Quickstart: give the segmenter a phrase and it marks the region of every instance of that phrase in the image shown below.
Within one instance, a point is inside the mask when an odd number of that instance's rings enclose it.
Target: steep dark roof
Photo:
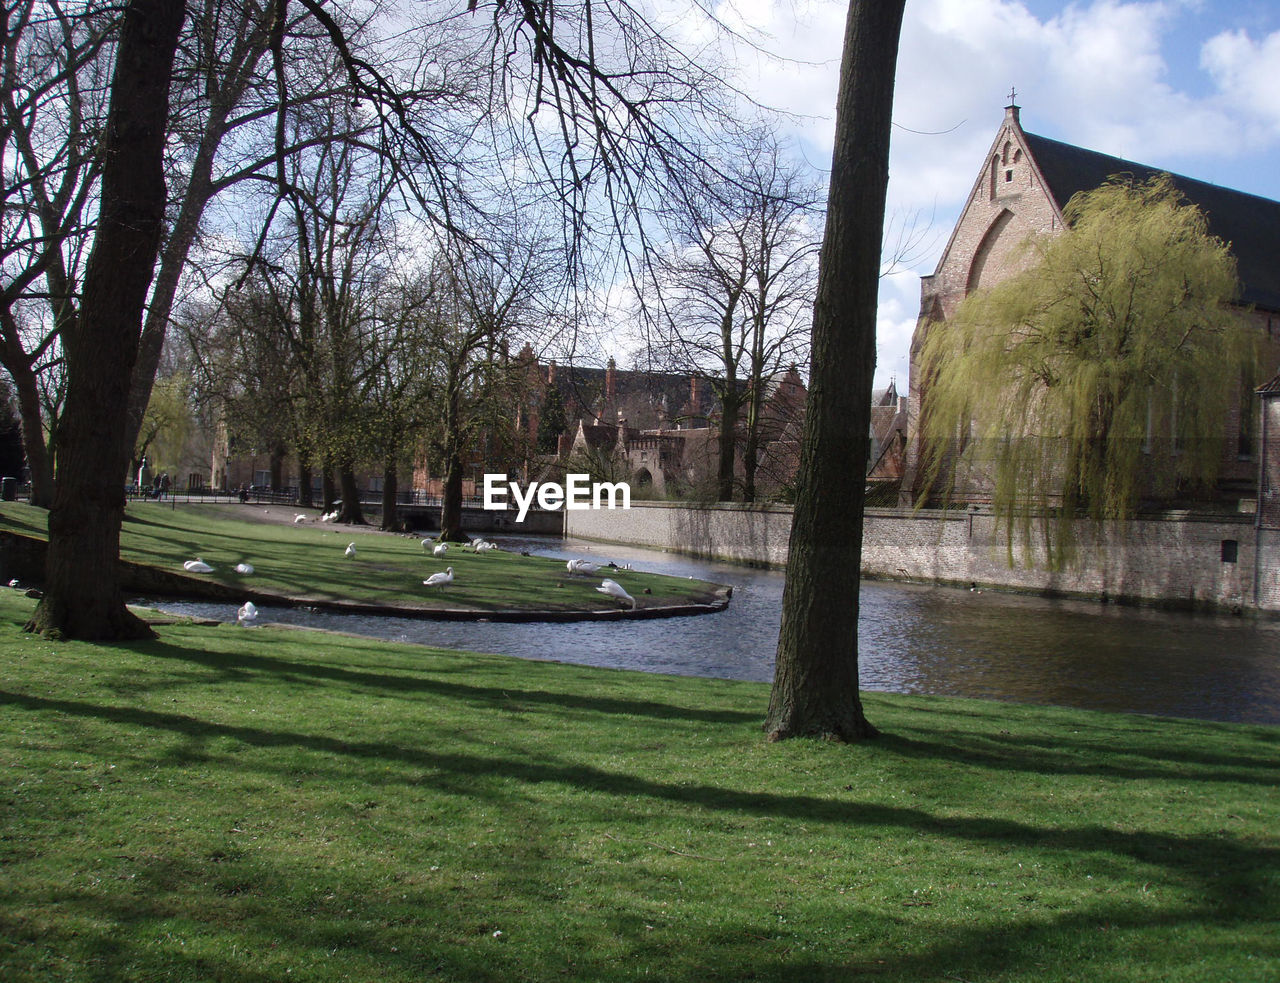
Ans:
[[[667,417],[673,420],[688,412],[691,395],[691,383],[689,374],[620,369],[615,369],[615,397],[620,404],[639,397],[655,407],[665,399]],[[568,406],[570,400],[598,409],[606,387],[607,369],[572,365],[558,367],[556,384]],[[702,380],[700,387],[702,403],[700,417],[719,410],[720,404],[708,380]]]
[[[1170,174],[1178,189],[1207,216],[1210,232],[1230,244],[1237,261],[1242,288],[1242,302],[1273,311],[1280,311],[1280,202],[1177,175]],[[1165,170],[1080,148],[1054,140],[1024,132],[1028,148],[1045,179],[1048,189],[1061,208],[1076,193],[1097,188],[1113,175],[1129,174],[1138,180],[1144,180]]]

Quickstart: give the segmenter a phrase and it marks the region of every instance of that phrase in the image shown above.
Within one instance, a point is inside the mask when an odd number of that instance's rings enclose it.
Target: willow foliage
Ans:
[[[1037,260],[1024,272],[965,299],[950,322],[930,324],[921,352],[926,384],[922,421],[926,475],[934,494],[965,488],[989,491],[994,509],[1007,525],[1011,563],[1015,530],[1043,536],[1050,563],[1058,566],[1071,556],[1073,519],[1083,513],[1096,520],[1131,517],[1142,497],[1204,492],[1213,486],[1223,451],[1224,420],[1253,359],[1253,332],[1230,303],[1239,295],[1235,264],[1227,244],[1209,234],[1204,214],[1184,200],[1167,174],[1142,183],[1114,179],[1096,190],[1074,196],[1064,210],[1070,232],[1027,242]]]

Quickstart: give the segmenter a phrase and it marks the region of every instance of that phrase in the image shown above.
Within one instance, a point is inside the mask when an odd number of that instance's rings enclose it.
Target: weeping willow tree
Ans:
[[[931,324],[921,351],[926,386],[921,425],[926,479],[932,495],[982,489],[1006,528],[1009,563],[1015,560],[1015,538],[1027,545],[1042,537],[1049,565],[1059,567],[1073,557],[1075,520],[1084,514],[1097,521],[1131,517],[1142,499],[1210,494],[1223,456],[1226,418],[1243,380],[1252,380],[1256,338],[1231,302],[1239,295],[1235,263],[1227,244],[1208,233],[1205,216],[1182,197],[1167,174],[1142,182],[1118,179],[1072,198],[1064,210],[1070,232],[1028,242],[1034,260],[1024,272],[966,298],[950,322]]]

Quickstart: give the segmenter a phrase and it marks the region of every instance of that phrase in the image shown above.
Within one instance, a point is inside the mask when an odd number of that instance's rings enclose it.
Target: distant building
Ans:
[[[533,441],[542,428],[542,411],[553,388],[567,423],[555,446],[560,463],[578,457],[609,457],[618,469],[617,479],[630,481],[639,493],[660,497],[705,493],[718,470],[721,405],[712,380],[700,375],[618,369],[612,358],[604,369],[537,363],[528,347],[517,357],[526,361],[541,385],[527,387],[529,402],[518,410],[519,425]],[[799,433],[807,390],[795,365],[767,380],[761,416],[757,495],[763,498],[785,495],[798,465]],[[737,466],[739,478],[742,473],[740,433]]]
[[[887,388],[874,391],[871,411],[869,452],[867,468],[867,480],[872,483],[892,483],[900,481],[902,477],[909,431],[908,397],[899,395],[895,380]]]
[[[933,275],[922,278],[921,307],[911,349],[908,441],[900,502],[912,503],[921,490],[919,421],[930,397],[918,360],[925,337],[932,327],[947,321],[967,294],[1023,271],[1032,259],[1022,246],[1029,237],[1060,235],[1067,229],[1062,210],[1074,194],[1099,187],[1114,175],[1127,175],[1141,182],[1165,171],[1028,133],[1021,127],[1019,107],[1011,103],[977,176],[965,206]],[[1240,306],[1263,338],[1267,369],[1280,365],[1280,203],[1174,174],[1175,186],[1206,215],[1210,232],[1231,245],[1242,286]],[[1259,410],[1252,385],[1242,385],[1223,425],[1226,438],[1220,481],[1226,494],[1246,498],[1255,494],[1258,467],[1256,439]]]
[[[604,368],[559,365],[556,361],[540,362],[528,344],[512,359],[524,398],[512,410],[518,442],[529,450],[524,466],[510,476],[523,481],[544,480],[553,473],[590,462],[613,469],[612,480],[627,480],[640,497],[705,497],[713,493],[718,472],[721,405],[713,380],[699,375],[619,369],[611,358]],[[798,469],[807,387],[794,364],[766,380],[761,414],[756,483],[757,499],[788,499],[791,495]],[[235,450],[223,426],[218,432],[213,455],[213,486],[234,489],[241,487],[297,491],[297,461],[288,447],[253,454]],[[897,484],[901,476],[907,432],[907,402],[893,384],[875,394],[870,431],[871,453],[866,465],[869,482]],[[424,454],[402,481],[401,499],[432,500],[442,496],[442,479],[428,468]],[[508,466],[487,458],[483,441],[465,456],[463,496],[478,496],[484,472]],[[363,496],[374,497],[381,491],[382,475],[369,471],[356,476]],[[741,481],[746,409],[739,425],[736,476]],[[320,492],[320,475],[315,474],[312,488]],[[547,427],[552,415],[564,425]]]

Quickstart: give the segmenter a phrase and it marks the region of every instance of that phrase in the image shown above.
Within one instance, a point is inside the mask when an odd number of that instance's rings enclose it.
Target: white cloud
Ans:
[[[879,322],[877,386],[895,374],[905,389],[907,353],[918,307],[919,275],[931,274],[1000,123],[1010,86],[1016,86],[1027,130],[1096,150],[1280,198],[1280,178],[1269,155],[1280,141],[1280,87],[1275,81],[1280,61],[1280,32],[1237,30],[1235,4],[1204,5],[1198,0],[1094,0],[1046,9],[1030,0],[912,0],[906,8],[896,81],[889,196],[890,215],[932,224],[909,270],[882,280]],[[717,9],[726,22],[761,39],[761,45],[783,57],[770,59],[753,52],[739,53],[745,85],[760,101],[805,117],[796,127],[812,163],[825,168],[831,156],[835,95],[848,0],[726,0]],[[1203,23],[1232,27],[1201,43]]]
[[[1271,143],[1280,137],[1280,32],[1274,32],[1260,41],[1255,41],[1243,30],[1220,33],[1206,42],[1201,51],[1201,66],[1213,77],[1223,96],[1225,103],[1263,126],[1266,132],[1260,134],[1248,126],[1241,127],[1240,137],[1257,139],[1261,136]]]
[[[900,393],[905,395],[908,389],[909,375],[908,357],[912,335],[916,324],[919,301],[919,279],[910,275],[893,275],[882,279],[880,283],[880,300],[877,313],[876,367],[873,386],[880,389],[895,380]]]

